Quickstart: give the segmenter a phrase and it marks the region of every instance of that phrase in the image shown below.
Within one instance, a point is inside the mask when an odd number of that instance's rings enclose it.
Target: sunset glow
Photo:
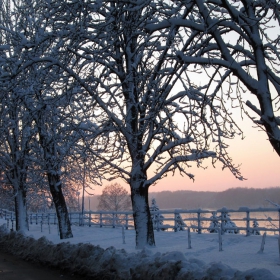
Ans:
[[[280,160],[277,154],[273,149],[267,139],[266,133],[255,127],[253,123],[248,118],[244,118],[244,121],[239,122],[244,133],[245,139],[237,138],[228,142],[230,146],[229,151],[231,157],[236,165],[241,165],[240,168],[242,174],[247,180],[241,181],[237,179],[231,174],[229,170],[222,170],[222,167],[221,163],[216,163],[215,168],[211,165],[211,160],[206,160],[204,165],[207,169],[197,168],[195,162],[192,163],[189,172],[195,175],[195,180],[193,181],[187,177],[183,177],[178,173],[173,176],[171,174],[161,180],[155,185],[150,187],[150,192],[185,190],[202,191],[223,191],[230,188],[242,187],[255,188],[277,187],[280,186],[280,172],[278,172],[278,165]],[[94,186],[95,191],[93,192],[97,195],[102,193],[102,188],[111,182],[104,182],[103,186]],[[129,186],[122,180],[116,180],[123,186],[129,190]]]

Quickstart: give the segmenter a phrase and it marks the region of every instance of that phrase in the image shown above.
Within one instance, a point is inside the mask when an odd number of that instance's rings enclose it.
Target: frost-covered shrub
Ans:
[[[158,229],[165,230],[163,227],[162,229],[163,223],[164,216],[159,213],[152,213],[151,216],[153,224],[154,231],[155,230],[160,230]],[[156,202],[155,198],[152,199],[152,204],[150,208],[150,211],[159,211],[159,208]]]
[[[179,212],[178,214],[177,212],[176,216],[174,230],[175,232],[180,231],[184,231],[186,226],[186,225],[183,220]]]
[[[260,235],[260,231],[257,229],[259,226],[259,224],[255,218],[253,221],[253,228],[250,232],[250,234],[255,235]]]
[[[239,232],[239,231],[236,225],[230,218],[230,214],[227,212],[222,212],[221,217],[222,221],[222,225],[221,228],[222,228],[224,233],[233,233],[238,234]]]
[[[210,223],[210,225],[208,229],[209,232],[212,233],[218,233],[218,231],[221,226],[220,222],[219,221],[219,217],[217,217],[217,213],[216,212],[212,212],[212,216],[210,218],[213,220]]]

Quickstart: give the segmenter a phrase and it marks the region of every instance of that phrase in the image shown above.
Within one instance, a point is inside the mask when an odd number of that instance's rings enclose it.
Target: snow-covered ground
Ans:
[[[44,224],[42,233],[40,225],[32,225],[27,235],[34,238],[24,237],[17,234],[9,234],[5,228],[6,221],[0,218],[0,245],[25,259],[36,261],[66,269],[70,269],[75,273],[91,275],[106,274],[110,278],[110,274],[120,277],[115,279],[200,279],[207,276],[211,279],[267,279],[265,280],[280,279],[280,273],[278,245],[278,236],[266,236],[264,250],[260,254],[262,236],[249,236],[230,234],[222,235],[222,251],[219,251],[218,235],[207,233],[199,234],[191,232],[191,249],[188,249],[188,236],[187,231],[175,232],[159,232],[155,231],[156,247],[139,250],[135,250],[135,230],[124,230],[125,239],[122,228],[111,228],[85,227],[72,226],[74,238],[61,241],[58,236],[57,227],[52,225],[49,232],[48,226]]]

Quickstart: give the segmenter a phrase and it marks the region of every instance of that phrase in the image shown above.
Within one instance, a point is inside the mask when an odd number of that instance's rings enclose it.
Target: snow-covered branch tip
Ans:
[[[272,200],[266,199],[266,201],[278,208],[280,211],[280,205],[276,203],[271,201]]]

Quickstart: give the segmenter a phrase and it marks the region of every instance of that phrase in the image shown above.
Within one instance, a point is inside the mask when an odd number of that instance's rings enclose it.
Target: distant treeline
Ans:
[[[188,191],[179,191],[171,192],[167,191],[156,193],[150,193],[150,198],[155,198],[159,207],[162,209],[179,208],[191,209],[204,208],[215,209],[225,207],[229,208],[236,209],[243,206],[250,207],[274,207],[267,201],[267,199],[280,204],[280,187],[274,188],[259,189],[249,188],[232,188],[225,191],[219,192],[210,192]]]
[[[175,208],[192,209],[202,208],[203,209],[216,209],[224,207],[235,209],[244,206],[253,208],[254,207],[273,207],[266,199],[270,200],[276,203],[280,204],[280,187],[276,187],[272,188],[259,189],[251,188],[233,188],[220,192],[213,192],[189,191],[185,190],[179,191],[173,191],[151,192],[149,195],[149,201],[154,197],[160,209],[171,209]],[[97,196],[93,196],[90,201],[90,206],[91,210],[96,210],[98,203]],[[88,198],[84,201],[87,204]],[[85,208],[88,209],[88,204]]]

